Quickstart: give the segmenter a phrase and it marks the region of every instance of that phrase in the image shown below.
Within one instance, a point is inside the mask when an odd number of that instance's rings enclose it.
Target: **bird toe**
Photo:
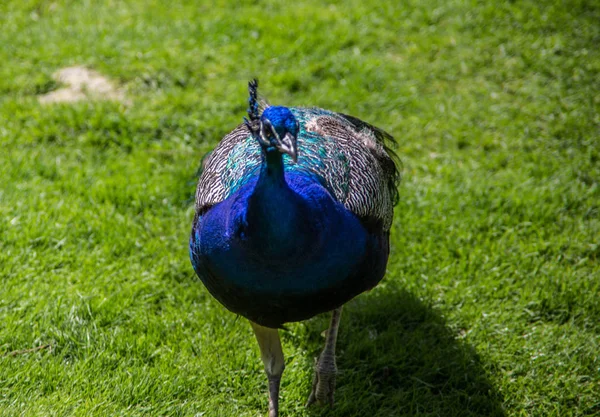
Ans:
[[[316,365],[313,380],[311,393],[310,394],[306,405],[307,407],[315,403],[334,405],[334,396],[337,370],[334,362],[318,360]]]

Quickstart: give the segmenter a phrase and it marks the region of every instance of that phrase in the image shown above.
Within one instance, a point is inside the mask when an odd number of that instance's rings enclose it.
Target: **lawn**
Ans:
[[[267,382],[249,323],[222,308],[196,279],[188,258],[187,241],[193,215],[193,194],[201,157],[245,116],[247,79],[257,75],[264,95],[274,104],[318,106],[355,115],[394,134],[403,164],[403,180],[392,233],[392,252],[386,277],[380,286],[350,302],[344,311],[338,345],[339,378],[335,409],[302,407],[310,390],[313,359],[321,349],[328,316],[290,325],[282,335],[287,364],[282,383],[281,416],[600,416],[600,3],[592,0],[485,1],[435,0],[372,3],[356,0],[329,4],[317,0],[217,2],[9,0],[0,3],[0,416],[255,416],[267,414]],[[83,66],[109,78],[122,94],[112,101],[93,96],[77,102],[41,103],[40,99],[64,87],[52,74],[71,66]]]

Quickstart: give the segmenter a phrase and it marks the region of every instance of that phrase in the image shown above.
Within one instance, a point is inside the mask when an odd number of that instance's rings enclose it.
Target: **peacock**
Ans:
[[[324,349],[316,361],[312,388],[307,403],[333,404],[336,375],[335,347],[343,305],[357,295],[376,286],[384,276],[389,253],[389,237],[400,176],[395,155],[389,146],[394,143],[391,135],[352,116],[317,108],[271,106],[259,98],[257,79],[248,83],[249,96],[248,118],[223,138],[214,150],[204,158],[196,193],[195,215],[190,240],[190,256],[195,272],[212,295],[229,310],[248,319],[257,340],[268,381],[269,399],[269,417],[278,417],[279,389],[285,363],[278,331],[285,323],[301,321],[332,310],[331,322],[326,334]]]

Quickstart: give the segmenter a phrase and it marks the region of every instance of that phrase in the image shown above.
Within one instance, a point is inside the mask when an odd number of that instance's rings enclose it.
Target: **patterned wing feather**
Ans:
[[[252,176],[260,167],[261,160],[260,145],[252,136],[246,124],[241,124],[222,139],[218,145],[204,160],[196,192],[196,210],[200,215],[209,208],[225,199],[243,183],[244,179]]]
[[[371,144],[369,147],[373,148],[374,154],[378,161],[384,172],[384,176],[388,182],[388,190],[392,195],[392,200],[395,205],[398,201],[398,187],[400,184],[401,176],[399,168],[401,164],[399,158],[393,149],[397,144],[394,138],[388,133],[383,130],[352,116],[340,113],[338,115],[349,121],[353,125],[355,129],[367,135],[369,139],[367,142]],[[374,147],[372,144],[373,140],[377,143]]]
[[[390,229],[393,216],[393,206],[396,202],[398,194],[397,188],[400,177],[396,157],[390,147],[395,144],[393,137],[382,130],[351,116],[319,109],[307,109],[311,114],[306,123],[307,131],[317,133],[320,137],[333,139],[333,145],[343,153],[349,162],[349,173],[347,179],[342,177],[339,171],[329,170],[321,173],[329,184],[346,183],[347,194],[335,193],[336,198],[359,217],[381,223],[385,231]]]

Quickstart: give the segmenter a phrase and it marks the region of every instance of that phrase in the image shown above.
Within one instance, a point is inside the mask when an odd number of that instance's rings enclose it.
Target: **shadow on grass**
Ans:
[[[312,416],[504,416],[501,396],[490,383],[474,349],[459,339],[436,311],[421,302],[408,292],[388,287],[362,296],[345,307],[338,342],[338,375],[335,408],[312,407],[308,413]],[[327,326],[323,320],[316,320],[308,323],[310,338],[307,348],[316,356],[322,348],[321,328]]]

